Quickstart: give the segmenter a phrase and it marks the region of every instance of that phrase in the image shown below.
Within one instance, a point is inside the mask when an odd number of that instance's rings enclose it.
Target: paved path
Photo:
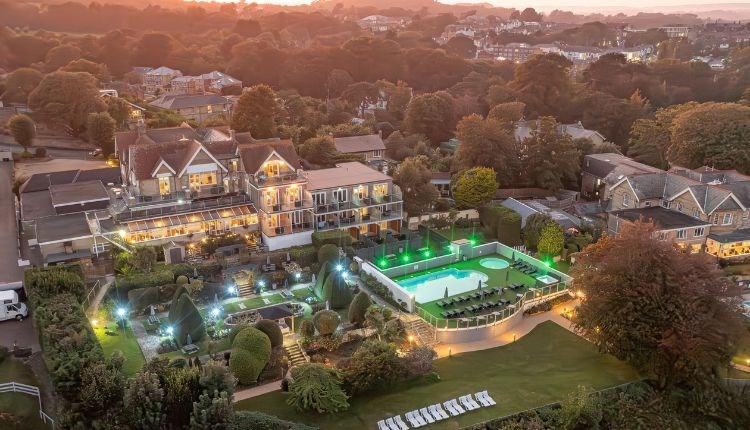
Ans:
[[[234,402],[238,402],[244,400],[254,397],[269,393],[274,391],[281,390],[281,380],[266,384],[234,392]]]
[[[99,290],[95,296],[91,301],[87,310],[89,315],[96,315],[96,314],[101,303],[115,279],[114,275],[106,275],[105,278],[105,283],[99,289]]]
[[[23,271],[18,265],[19,256],[18,251],[18,237],[15,204],[15,198],[12,191],[13,181],[13,162],[0,162],[0,284],[19,282],[23,280]]]

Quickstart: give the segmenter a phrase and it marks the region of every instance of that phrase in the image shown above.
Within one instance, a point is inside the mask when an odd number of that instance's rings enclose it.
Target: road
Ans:
[[[12,178],[13,162],[0,162],[0,283],[17,282],[23,280],[23,273],[22,269],[18,267],[18,254],[17,247],[18,239],[15,209],[14,196],[12,189],[13,182]]]
[[[53,158],[83,159],[87,159],[89,150],[87,149],[64,149],[52,147],[38,146],[33,146],[31,150],[32,151],[36,148],[41,147],[47,149],[47,156]],[[12,137],[0,135],[0,150],[10,150],[15,153],[23,152],[23,147],[14,143]]]

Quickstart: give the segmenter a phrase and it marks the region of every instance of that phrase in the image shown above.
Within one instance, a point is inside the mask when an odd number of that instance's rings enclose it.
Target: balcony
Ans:
[[[269,213],[284,212],[297,210],[304,209],[308,209],[312,207],[313,203],[311,199],[302,199],[304,200],[291,202],[287,201],[283,201],[277,204],[267,204],[265,201],[261,202],[260,207],[264,212]]]
[[[209,209],[213,209],[236,205],[253,203],[250,196],[243,194],[229,196],[227,195],[211,198],[205,198],[200,200],[190,201],[166,206],[147,208],[149,207],[139,208],[135,207],[117,214],[115,214],[115,221],[120,222],[141,219],[163,216]]]
[[[263,174],[255,175],[249,175],[247,176],[249,183],[257,188],[278,186],[295,184],[296,183],[302,183],[307,182],[307,179],[302,175],[296,172],[292,173],[288,173],[269,177]]]
[[[357,212],[351,215],[346,216],[342,216],[338,214],[334,214],[328,215],[326,221],[321,221],[316,223],[317,230],[324,230],[342,228],[364,224],[375,223],[392,220],[400,219],[402,218],[402,214],[401,210],[390,210],[382,211],[378,209],[372,209],[369,214],[363,215]]]
[[[264,225],[262,230],[265,235],[271,237],[281,236],[282,235],[296,233],[313,230],[313,224],[310,222],[306,222],[295,224],[290,223],[292,222],[287,222],[275,227],[271,227],[267,225]]]
[[[398,203],[402,202],[402,196],[397,194],[389,194],[372,197],[368,197],[361,199],[356,198],[351,201],[338,203],[335,202],[323,205],[315,205],[315,214],[324,214],[347,210],[351,210],[368,207],[385,205],[393,203]]]

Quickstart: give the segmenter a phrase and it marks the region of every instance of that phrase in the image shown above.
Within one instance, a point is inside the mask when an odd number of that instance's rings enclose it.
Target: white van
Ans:
[[[13,290],[9,290],[7,291],[0,291],[0,321],[15,319],[20,321],[28,315],[28,307],[23,303],[19,302],[17,292]]]

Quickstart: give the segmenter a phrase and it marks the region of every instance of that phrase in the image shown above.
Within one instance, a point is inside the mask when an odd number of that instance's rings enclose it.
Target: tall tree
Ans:
[[[509,84],[517,93],[518,100],[525,103],[527,111],[532,117],[549,115],[561,118],[569,117],[568,106],[572,92],[572,85],[568,70],[573,64],[564,57],[556,54],[543,54],[533,56],[516,67],[514,80]]]
[[[239,99],[232,118],[232,128],[239,132],[249,131],[256,138],[265,138],[274,137],[276,130],[276,117],[279,111],[279,107],[276,100],[276,95],[272,89],[267,85],[262,84],[253,86],[247,91],[245,91]]]
[[[453,170],[458,171],[480,166],[493,168],[498,174],[498,179],[501,183],[510,184],[516,179],[519,172],[518,155],[515,138],[511,136],[502,123],[492,118],[484,119],[480,115],[473,114],[462,119],[457,126],[456,136],[461,143],[453,159]]]
[[[341,374],[336,368],[317,363],[306,363],[292,368],[291,373],[292,380],[289,385],[289,396],[286,403],[293,406],[299,411],[310,410],[320,413],[330,413],[345,410],[349,408],[348,398],[341,386]]]
[[[161,428],[167,424],[165,411],[164,392],[160,384],[159,378],[156,374],[141,370],[136,376],[129,380],[123,396],[124,402],[124,411],[127,416],[129,424],[135,428]]]
[[[9,119],[7,126],[16,143],[24,147],[24,151],[27,151],[32,144],[36,133],[36,126],[32,119],[28,116],[23,114],[16,114]]]
[[[379,95],[379,89],[374,84],[367,82],[359,82],[348,85],[341,94],[341,97],[351,105],[357,109],[358,114],[362,119],[364,116],[364,111],[369,104],[373,104],[377,102]]]
[[[500,122],[504,129],[510,132],[512,132],[514,128],[514,124],[524,118],[525,104],[521,102],[505,102],[503,103],[499,103],[492,107],[487,115],[488,119],[492,119]]]
[[[340,97],[342,93],[349,85],[354,84],[354,80],[347,70],[337,69],[333,69],[329,74],[327,80],[326,79],[327,98],[336,98]]]
[[[477,208],[489,202],[494,196],[498,188],[498,184],[496,181],[496,173],[494,169],[486,167],[473,167],[458,174],[454,183],[451,184],[456,204],[461,208]]]
[[[333,138],[329,136],[317,136],[306,140],[303,144],[298,147],[299,155],[306,160],[311,163],[322,166],[331,166],[339,153],[336,149],[333,143]]]
[[[523,229],[524,237],[524,246],[530,250],[537,250],[538,244],[540,240],[542,228],[549,223],[555,223],[549,215],[542,213],[534,213],[529,216]]]
[[[562,132],[554,118],[548,117],[542,117],[538,121],[530,136],[523,140],[523,163],[533,186],[551,190],[558,190],[567,186],[573,188],[577,187],[578,176],[580,171],[579,156],[576,144],[570,136]]]
[[[540,231],[539,240],[537,247],[539,254],[544,257],[553,257],[560,254],[564,245],[564,233],[562,227],[556,222],[547,222]]]
[[[737,347],[738,336],[742,329],[742,303],[737,291],[724,279],[706,254],[686,254],[667,241],[657,240],[653,224],[638,222],[631,226],[625,226],[617,237],[606,236],[582,251],[571,274],[575,279],[575,286],[584,296],[577,315],[577,329],[601,349],[634,366],[642,375],[655,381],[657,386],[662,388],[679,384],[690,387],[700,387],[717,378],[720,369],[726,368]]]
[[[114,152],[114,134],[116,127],[115,120],[110,116],[108,112],[100,112],[98,113],[90,113],[87,120],[87,132],[90,142],[99,146],[102,150],[103,155],[106,157]]]
[[[87,121],[89,113],[100,112],[106,110],[106,105],[99,93],[96,80],[93,76],[87,73],[79,73],[58,71],[46,75],[37,87],[29,96],[29,105],[37,114],[42,115],[52,121],[62,120],[71,130],[75,134],[82,132]]]
[[[450,138],[454,123],[453,113],[454,103],[452,96],[448,93],[444,91],[438,91],[440,92],[424,94],[414,97],[408,105],[404,121],[404,128],[410,133],[417,133],[422,134],[428,137],[432,146],[437,147],[441,142]]]
[[[400,166],[398,172],[394,178],[394,182],[400,187],[403,195],[404,203],[404,210],[411,215],[415,215],[423,213],[437,197],[438,193],[436,188],[430,183],[431,177],[431,172],[421,157],[412,157],[404,160]]]
[[[168,34],[156,32],[152,32],[143,34],[136,44],[132,59],[133,64],[139,66],[159,67],[164,64],[165,60],[173,51],[175,43],[174,39]]]
[[[29,95],[39,84],[42,80],[44,75],[36,69],[23,67],[15,70],[8,74],[5,80],[5,90],[2,94],[2,100],[6,103],[19,103],[24,104],[28,102]]]

